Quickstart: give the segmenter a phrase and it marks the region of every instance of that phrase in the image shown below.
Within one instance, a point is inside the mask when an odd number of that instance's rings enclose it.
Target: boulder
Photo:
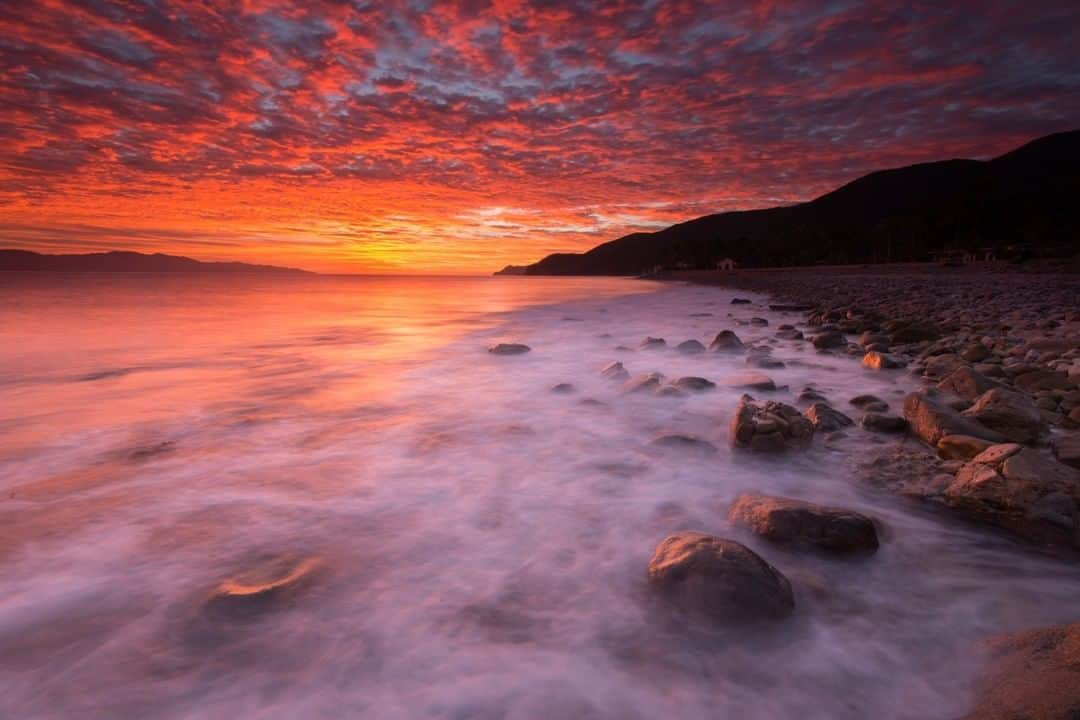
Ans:
[[[897,369],[905,367],[905,363],[901,360],[893,356],[877,351],[866,352],[861,361],[862,366],[872,370]]]
[[[832,432],[853,425],[854,421],[843,413],[822,402],[817,402],[810,405],[805,414],[807,418],[813,425],[816,431],[825,432]]]
[[[1080,433],[1058,434],[1051,439],[1050,443],[1053,453],[1059,462],[1080,469]]]
[[[983,439],[965,435],[945,435],[937,443],[938,456],[945,460],[970,460],[995,444]]]
[[[780,572],[748,548],[737,542],[697,532],[683,531],[667,536],[656,548],[647,568],[647,581],[658,593],[678,608],[718,623],[729,624],[779,620],[788,616],[794,611],[794,597],[790,583]]]
[[[693,435],[677,433],[663,433],[652,439],[649,443],[649,447],[657,449],[687,451],[705,454],[713,454],[717,452],[717,448],[712,443]]]
[[[977,685],[975,704],[963,720],[1072,720],[1080,707],[1080,622],[994,637],[987,642],[987,664]]]
[[[685,376],[673,381],[672,385],[681,390],[696,392],[700,392],[710,390],[716,387],[715,383],[707,379],[694,376]]]
[[[965,416],[975,419],[982,425],[996,431],[1008,440],[1024,443],[1032,442],[1038,437],[1044,426],[1044,422],[1037,406],[1028,396],[1001,388],[994,388],[980,395],[973,406],[963,412]]]
[[[487,352],[498,355],[514,355],[528,353],[531,349],[529,346],[517,343],[499,343],[489,347]]]
[[[718,333],[711,342],[708,349],[713,352],[741,352],[746,348],[735,333],[729,330],[725,330]]]
[[[1013,443],[993,445],[962,466],[951,484],[944,489],[943,497],[949,506],[967,517],[1001,527],[1040,544],[1080,548],[1080,472],[1034,449]]]
[[[846,341],[842,333],[835,331],[828,331],[817,335],[812,338],[812,342],[815,348],[821,350],[842,347],[846,345]]]
[[[730,425],[730,436],[735,447],[749,449],[756,452],[779,452],[792,448],[802,447],[809,443],[814,433],[814,425],[795,408],[785,404],[771,401],[762,404],[756,402],[748,395],[744,395],[740,401]]]
[[[612,380],[624,381],[629,377],[629,373],[625,368],[621,362],[617,361],[610,363],[600,370],[601,375]]]
[[[904,432],[908,429],[909,425],[908,421],[901,417],[890,414],[878,412],[866,412],[861,420],[861,426],[868,431],[887,433],[897,433]]]
[[[772,392],[776,390],[776,386],[773,380],[767,376],[759,373],[743,373],[724,378],[720,383],[726,387],[737,389],[746,389]]]
[[[976,371],[963,365],[954,370],[937,384],[937,388],[968,400],[974,400],[986,392],[1001,385]]]
[[[748,493],[742,493],[730,508],[728,518],[733,523],[748,527],[752,532],[773,542],[810,545],[825,550],[839,553],[876,551],[879,543],[874,523],[868,516],[842,508],[822,506],[794,499]]]
[[[684,354],[697,354],[705,352],[706,348],[702,343],[694,339],[693,339],[680,342],[676,347],[677,351]]]
[[[1005,440],[1004,436],[972,419],[964,416],[947,405],[941,395],[924,392],[912,392],[905,398],[904,409],[904,417],[909,422],[912,432],[926,443],[934,447],[944,435],[966,435],[994,442],[1001,442]]]
[[[639,375],[629,380],[623,385],[622,389],[624,393],[633,393],[647,391],[655,391],[659,389],[664,379],[664,375],[657,372],[651,372],[645,374]]]
[[[663,338],[651,337],[646,337],[641,342],[639,346],[642,349],[660,349],[666,347],[666,342]]]

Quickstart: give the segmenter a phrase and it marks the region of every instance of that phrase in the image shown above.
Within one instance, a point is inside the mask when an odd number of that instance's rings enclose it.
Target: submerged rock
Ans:
[[[558,394],[571,394],[577,391],[573,384],[564,382],[565,383],[559,383],[551,387],[551,392]]]
[[[629,373],[625,368],[621,362],[616,361],[611,363],[610,363],[600,370],[601,375],[612,380],[617,380],[621,381],[629,378]]]
[[[651,337],[647,337],[642,340],[639,347],[642,349],[658,349],[666,347],[666,342],[663,338]]]
[[[680,353],[687,354],[697,354],[705,352],[706,348],[702,343],[695,339],[691,339],[679,343],[676,348]]]
[[[983,425],[996,431],[1009,440],[1022,443],[1032,442],[1038,437],[1044,426],[1044,421],[1038,407],[1028,396],[1001,388],[996,388],[981,394],[971,408],[965,411],[964,415],[973,418]]]
[[[655,391],[662,385],[665,376],[658,372],[651,372],[641,375],[639,375],[627,381],[623,386],[622,390],[626,393],[632,393],[646,391]]]
[[[647,578],[653,588],[676,606],[686,611],[702,615],[716,623],[731,624],[783,619],[794,611],[794,597],[790,583],[780,572],[748,548],[737,542],[697,532],[683,531],[668,536],[656,548],[647,568]]]
[[[264,561],[247,571],[224,580],[212,591],[206,602],[206,610],[211,613],[242,617],[268,611],[285,603],[301,592],[313,582],[324,564],[319,557],[305,557],[283,556]]]
[[[805,446],[812,439],[814,432],[814,425],[795,408],[785,404],[771,401],[763,404],[756,403],[751,396],[744,395],[737,407],[729,429],[734,446],[758,452],[779,452],[792,448]]]
[[[776,386],[773,380],[767,376],[759,373],[745,373],[731,376],[721,380],[721,384],[727,387],[737,389],[747,389],[771,392],[776,390]]]
[[[823,506],[789,498],[747,493],[742,493],[729,509],[728,519],[734,523],[748,527],[754,533],[775,542],[804,544],[839,553],[876,551],[879,545],[874,521],[863,514],[843,508]]]
[[[831,432],[853,425],[854,421],[843,413],[833,408],[828,404],[823,402],[814,402],[807,410],[805,414],[807,418],[813,425],[816,431]]]
[[[723,330],[717,334],[711,342],[708,349],[713,352],[744,352],[745,346],[735,333],[729,330]]]
[[[963,720],[1074,720],[1080,708],[1080,622],[990,638],[987,644],[988,662],[977,685],[976,702]]]
[[[673,381],[672,385],[681,390],[700,392],[710,390],[716,387],[715,383],[707,379],[694,376],[685,376]]]
[[[876,396],[868,394],[856,396],[849,401],[851,405],[868,412],[883,413],[889,409],[889,403]]]
[[[750,304],[752,301],[749,299],[736,297],[732,299],[730,304],[734,305],[745,304]]]
[[[789,340],[804,340],[804,335],[800,330],[793,328],[782,328],[775,333],[775,336],[780,339]]]
[[[695,452],[705,454],[713,454],[717,452],[717,448],[712,443],[693,435],[678,433],[663,433],[652,439],[649,443],[649,447],[660,449],[671,449]]]
[[[842,347],[846,345],[846,341],[842,333],[835,331],[828,331],[817,335],[812,338],[812,342],[815,348],[822,350]]]
[[[529,346],[518,343],[499,343],[488,348],[488,352],[497,355],[514,355],[526,353],[532,349]]]

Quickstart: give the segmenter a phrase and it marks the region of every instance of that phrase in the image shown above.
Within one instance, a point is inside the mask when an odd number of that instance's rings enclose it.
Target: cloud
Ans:
[[[946,157],[995,155],[1037,135],[1072,128],[1080,114],[1080,68],[1068,28],[1080,25],[1080,6],[1064,0],[1041,1],[1037,13],[1019,3],[850,1],[758,0],[746,2],[532,0],[237,2],[210,4],[193,0],[117,3],[94,0],[11,0],[0,7],[0,209],[9,226],[38,225],[50,242],[103,242],[80,227],[112,227],[109,242],[204,253],[213,248],[345,270],[356,259],[383,267],[473,270],[589,247],[600,240],[710,212],[804,200],[875,168]],[[0,234],[0,243],[34,247],[34,234]],[[164,226],[139,232],[148,214]],[[481,212],[492,207],[513,208],[493,218]]]

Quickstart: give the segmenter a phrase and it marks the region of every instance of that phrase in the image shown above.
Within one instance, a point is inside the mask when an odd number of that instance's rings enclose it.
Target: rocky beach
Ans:
[[[804,312],[803,320],[777,332],[782,341],[811,343],[817,352],[846,355],[866,369],[884,373],[908,373],[922,385],[908,394],[894,414],[886,401],[869,394],[849,399],[825,396],[808,387],[799,398],[810,406],[801,416],[796,408],[778,403],[757,404],[745,397],[732,424],[732,443],[755,451],[776,452],[817,429],[838,445],[849,432],[887,433],[878,450],[851,459],[856,480],[904,497],[937,514],[943,523],[956,522],[999,530],[1034,553],[1049,554],[1071,565],[1080,557],[1080,276],[1074,263],[1022,268],[988,263],[958,269],[927,264],[668,273],[665,278],[768,294],[771,309]],[[987,639],[991,652],[970,718],[1070,719],[1080,710],[1080,622]],[[836,547],[866,545],[868,541],[844,540],[852,531],[850,513],[777,499],[740,497],[731,512],[760,535]],[[751,301],[735,298],[733,304],[749,309]]]

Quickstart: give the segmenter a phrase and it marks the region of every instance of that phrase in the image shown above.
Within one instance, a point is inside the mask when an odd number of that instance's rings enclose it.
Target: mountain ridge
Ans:
[[[745,268],[923,260],[936,251],[981,249],[996,252],[1012,247],[1075,249],[1080,237],[1080,216],[1071,208],[1080,193],[1080,129],[1040,137],[990,160],[951,159],[873,171],[809,201],[775,207],[717,213],[684,221],[655,232],[636,232],[601,244],[584,253],[554,253],[514,273],[532,275],[635,275],[662,269],[710,269],[729,256]]]
[[[237,262],[205,262],[186,257],[159,253],[148,254],[131,251],[114,251],[80,254],[45,254],[25,250],[0,248],[0,271],[45,271],[100,272],[235,273],[311,274],[307,271],[295,268]]]

